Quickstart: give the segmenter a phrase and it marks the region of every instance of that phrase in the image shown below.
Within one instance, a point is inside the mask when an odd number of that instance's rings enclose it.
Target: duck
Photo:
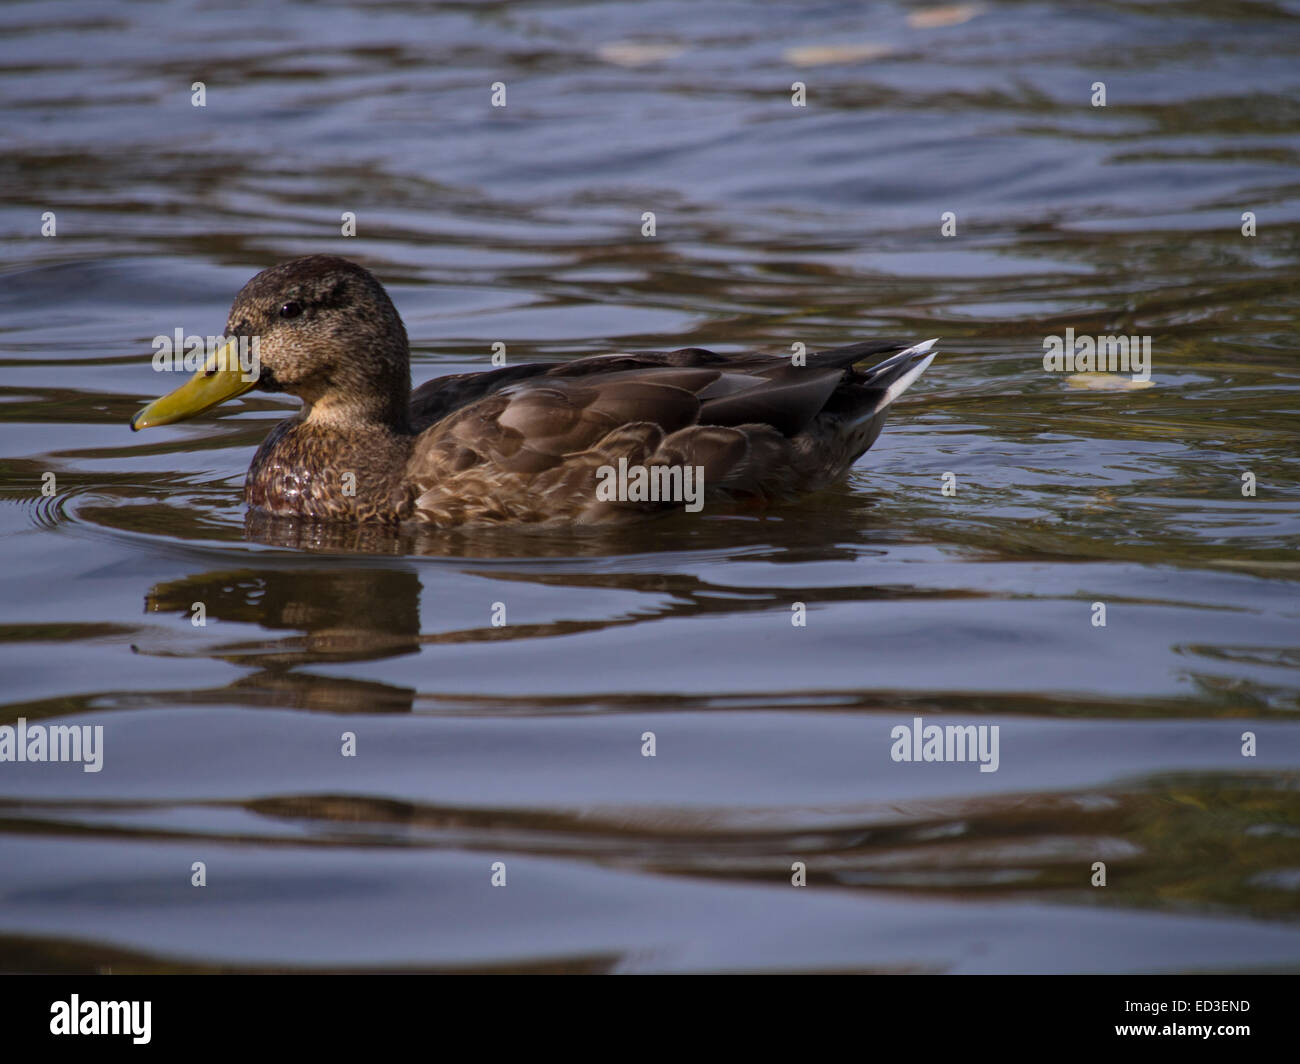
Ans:
[[[451,528],[484,525],[584,526],[626,523],[680,510],[776,503],[823,488],[842,475],[877,440],[892,404],[932,363],[936,339],[913,345],[870,341],[800,354],[716,353],[696,346],[665,352],[603,354],[559,362],[533,362],[439,377],[412,391],[408,333],[388,293],[370,270],[339,256],[310,255],[264,269],[245,284],[233,301],[221,345],[183,385],[139,410],[130,421],[133,431],[187,420],[253,389],[296,396],[303,402],[296,414],[276,425],[253,456],[243,496],[250,512],[340,522],[420,523]],[[255,354],[251,363],[236,357],[241,345]]]

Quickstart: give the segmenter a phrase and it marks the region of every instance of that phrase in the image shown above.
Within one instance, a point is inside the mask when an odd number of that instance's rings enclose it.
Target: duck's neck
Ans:
[[[299,420],[319,432],[336,432],[342,435],[358,433],[385,432],[396,435],[407,435],[411,433],[409,387],[401,396],[391,399],[387,396],[337,398],[329,397],[313,402],[305,402]]]
[[[411,393],[409,370],[403,364],[401,368],[390,366],[383,372],[361,376],[351,367],[299,383],[288,389],[303,401],[300,420],[325,430],[384,429],[396,434],[409,434]]]

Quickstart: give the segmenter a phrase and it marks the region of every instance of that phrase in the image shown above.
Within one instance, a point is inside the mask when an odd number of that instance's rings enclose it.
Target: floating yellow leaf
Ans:
[[[1153,386],[1154,382],[1150,380],[1136,380],[1130,377],[1116,374],[1097,372],[1086,372],[1069,375],[1066,379],[1066,384],[1073,388],[1100,391],[1116,391],[1141,389]]]
[[[804,67],[877,60],[892,54],[893,50],[889,45],[867,42],[857,44],[801,46],[787,49],[784,54],[786,61],[794,65]]]

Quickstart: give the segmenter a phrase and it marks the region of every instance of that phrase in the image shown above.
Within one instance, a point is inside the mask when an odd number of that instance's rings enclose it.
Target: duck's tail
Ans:
[[[857,400],[851,421],[855,425],[862,424],[881,414],[921,376],[937,355],[932,349],[939,339],[934,338],[904,349],[862,372],[854,390]]]

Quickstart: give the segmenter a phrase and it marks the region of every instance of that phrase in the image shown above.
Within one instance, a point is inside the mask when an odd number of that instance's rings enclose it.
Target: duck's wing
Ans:
[[[735,372],[745,370],[760,372],[784,366],[794,368],[789,360],[768,355],[721,354],[702,348],[692,347],[667,352],[625,353],[590,356],[562,363],[531,363],[472,373],[447,375],[429,381],[412,391],[411,421],[420,431],[458,409],[512,385],[537,377],[556,377],[569,378],[599,376],[640,369],[683,368],[721,368]],[[808,367],[816,369],[846,368],[875,355],[903,351],[903,345],[886,342],[865,342],[808,354]],[[881,363],[869,372],[875,373],[886,365]]]
[[[431,380],[413,390],[411,400],[411,422],[417,431],[421,431],[458,409],[510,385],[544,373],[555,364],[535,363],[517,365],[489,371],[448,375]]]
[[[859,416],[871,417],[893,401],[888,388],[914,369],[917,349],[901,350],[898,344],[860,344],[809,355],[804,366],[776,356],[722,355],[696,348],[659,354],[598,356],[561,364],[537,364],[439,380],[417,392],[419,416],[435,422],[418,437],[407,472],[420,518],[437,522],[610,520],[625,512],[681,505],[680,500],[649,503],[599,500],[595,491],[602,466],[691,466],[700,470],[711,496],[776,496],[806,489],[836,472],[853,441],[820,446],[843,423],[852,431]],[[863,373],[850,368],[860,359],[884,352],[901,352]]]

